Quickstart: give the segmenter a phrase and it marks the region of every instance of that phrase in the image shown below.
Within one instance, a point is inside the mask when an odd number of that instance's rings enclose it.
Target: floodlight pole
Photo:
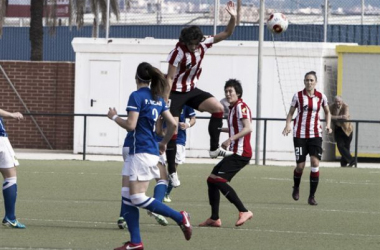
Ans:
[[[107,15],[106,30],[106,41],[108,41],[109,36],[109,32],[110,16],[110,0],[107,0]]]
[[[364,19],[365,5],[365,0],[361,0],[361,25],[364,25]]]
[[[217,25],[219,17],[219,0],[214,0],[214,28],[213,32],[215,36],[217,32]]]
[[[263,59],[262,50],[264,38],[264,29],[265,7],[265,0],[260,0],[260,9],[259,26],[259,30],[258,53],[258,65],[257,82],[256,115],[257,118],[261,118],[261,95],[262,75],[262,57]],[[259,165],[260,159],[260,146],[261,126],[261,122],[260,120],[256,120],[256,134],[255,157],[255,165]]]
[[[326,44],[327,40],[327,32],[328,20],[329,4],[329,0],[325,0],[324,7],[324,41]]]

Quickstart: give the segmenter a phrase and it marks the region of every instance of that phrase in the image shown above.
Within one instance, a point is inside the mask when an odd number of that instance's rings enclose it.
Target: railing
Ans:
[[[73,116],[71,117],[77,116],[81,116],[84,118],[83,129],[84,133],[83,134],[83,160],[86,160],[86,149],[87,143],[86,145],[87,135],[87,117],[108,117],[104,114],[63,114],[41,113],[25,113],[24,116]],[[380,125],[380,121],[370,120],[337,120],[340,122],[348,122],[355,123],[355,152],[354,156],[355,160],[355,167],[357,167],[358,148],[359,132],[359,123],[374,123]],[[263,165],[266,165],[266,150],[267,138],[266,140],[267,134],[267,125],[268,121],[280,121],[284,122],[287,120],[283,118],[252,118],[252,120],[264,121],[264,125],[263,132],[264,132],[263,139]],[[210,119],[210,117],[203,117],[197,116],[196,119]],[[128,117],[125,115],[118,115],[121,117]],[[320,120],[323,122],[326,120]]]

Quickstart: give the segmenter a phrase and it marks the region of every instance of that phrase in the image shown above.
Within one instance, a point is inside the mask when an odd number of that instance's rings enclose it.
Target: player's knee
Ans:
[[[223,112],[224,114],[224,107],[223,106],[219,101],[215,108],[215,110],[216,108],[215,113],[217,112],[218,113]]]
[[[147,206],[153,202],[154,198],[148,197],[144,194],[146,193],[137,193],[139,194],[134,194],[130,196],[131,201],[133,205],[140,207],[144,207],[143,208]]]
[[[168,186],[168,180],[164,179],[159,179],[156,184],[156,186],[160,185],[164,185]]]
[[[207,182],[208,183],[215,183],[213,184],[222,183],[226,183],[227,181],[227,180],[223,178],[218,176],[214,177],[210,177],[212,176],[208,177]]]
[[[125,205],[133,206],[133,205],[130,198],[130,192],[129,187],[122,187],[121,191],[122,199],[122,200]]]
[[[312,166],[311,168],[311,172],[314,173],[315,173],[319,172],[319,168],[317,165],[316,167]]]
[[[17,184],[17,177],[7,177],[9,178],[5,178],[4,181],[3,186],[3,190],[4,190],[16,184]]]

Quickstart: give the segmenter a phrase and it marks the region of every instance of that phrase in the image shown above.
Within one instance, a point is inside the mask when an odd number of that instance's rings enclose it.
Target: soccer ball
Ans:
[[[268,28],[272,33],[279,34],[287,30],[288,26],[288,20],[286,16],[284,14],[280,13],[274,13],[272,14],[271,14],[267,21],[267,26]]]

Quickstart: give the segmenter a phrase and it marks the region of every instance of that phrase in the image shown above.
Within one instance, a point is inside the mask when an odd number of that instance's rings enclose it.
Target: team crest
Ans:
[[[247,108],[245,107],[243,108],[242,109],[242,113],[243,115],[247,115]]]

